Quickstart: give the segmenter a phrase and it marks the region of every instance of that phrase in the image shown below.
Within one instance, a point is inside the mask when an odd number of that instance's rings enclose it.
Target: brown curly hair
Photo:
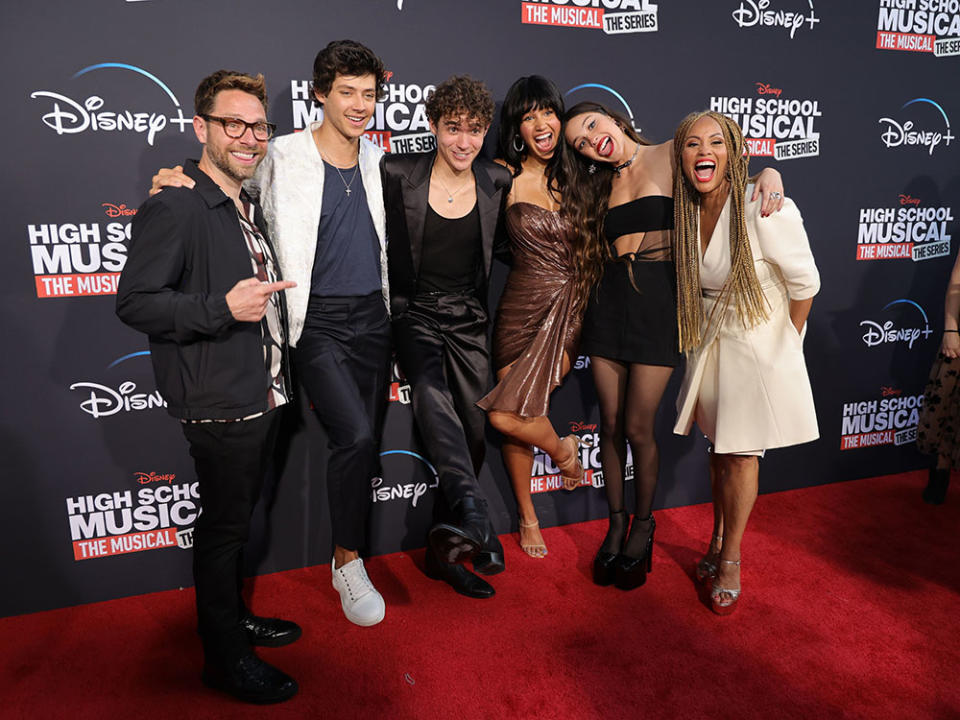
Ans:
[[[484,83],[466,76],[452,76],[437,86],[425,104],[425,108],[428,119],[436,126],[443,117],[458,117],[462,115],[479,120],[486,128],[491,124],[494,113],[494,103],[492,95]]]

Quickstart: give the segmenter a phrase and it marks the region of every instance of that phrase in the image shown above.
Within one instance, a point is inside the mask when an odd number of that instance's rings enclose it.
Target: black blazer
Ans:
[[[394,319],[402,316],[417,293],[424,228],[428,205],[429,180],[436,152],[412,154],[385,154],[381,161],[381,170],[386,216],[391,312]],[[473,164],[482,237],[483,271],[478,278],[477,290],[479,299],[486,304],[486,289],[493,255],[501,256],[510,252],[502,224],[505,204],[512,182],[511,174],[506,168],[478,157]]]

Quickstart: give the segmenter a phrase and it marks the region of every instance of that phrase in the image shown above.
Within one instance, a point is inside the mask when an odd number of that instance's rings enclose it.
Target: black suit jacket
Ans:
[[[417,154],[385,154],[381,161],[381,169],[386,215],[391,312],[394,319],[402,316],[417,293],[424,228],[428,205],[429,181],[436,152]],[[512,181],[510,172],[506,168],[478,157],[473,164],[481,229],[483,266],[477,282],[478,299],[486,303],[486,289],[493,256],[509,255],[509,248],[502,225],[505,203]]]

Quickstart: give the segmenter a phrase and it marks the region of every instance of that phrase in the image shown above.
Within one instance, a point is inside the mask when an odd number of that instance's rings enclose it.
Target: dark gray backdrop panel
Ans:
[[[309,80],[315,51],[334,38],[352,37],[376,49],[391,70],[392,94],[383,107],[395,140],[424,132],[405,125],[418,113],[419,90],[457,72],[484,78],[499,101],[516,76],[538,72],[554,79],[564,92],[586,84],[603,85],[570,93],[570,102],[591,98],[618,105],[618,93],[648,138],[666,140],[682,115],[719,97],[816,100],[819,154],[790,160],[755,158],[753,168],[775,165],[802,211],[822,274],[823,289],[814,306],[806,346],[823,438],[816,443],[770,453],[763,463],[761,486],[767,492],[918,468],[924,463],[911,442],[842,450],[843,411],[849,404],[918,396],[939,342],[943,291],[956,250],[935,259],[856,260],[861,209],[960,208],[956,142],[942,140],[932,153],[920,147],[885,147],[880,118],[943,134],[960,112],[956,57],[875,48],[881,2],[838,3],[772,0],[767,11],[797,14],[806,20],[793,32],[769,22],[752,25],[754,2],[731,0],[656,2],[658,32],[608,35],[599,30],[523,24],[521,0],[339,0],[322,3],[289,0],[272,3],[101,0],[82,4],[52,1],[2,10],[4,133],[9,168],[1,180],[6,261],[2,266],[3,374],[8,390],[0,431],[7,457],[0,514],[4,563],[12,579],[0,602],[2,616],[191,584],[189,554],[175,547],[75,560],[67,500],[130,493],[133,506],[140,490],[189,488],[194,473],[179,429],[161,408],[137,409],[130,398],[155,392],[144,338],[115,321],[112,296],[38,298],[33,253],[65,262],[69,253],[90,273],[110,273],[123,263],[122,233],[156,169],[198,154],[191,129],[169,121],[192,116],[192,93],[200,77],[221,66],[266,74],[271,97],[271,117],[285,133],[303,125],[302,82]],[[247,560],[251,573],[329,562],[330,542],[324,477],[325,437],[304,402],[289,417],[281,463],[257,515]],[[384,481],[374,492],[369,551],[379,553],[422,546],[435,491],[431,468],[422,460],[401,381],[389,410],[383,449]],[[677,373],[657,418],[663,465],[657,508],[703,501],[709,498],[702,438],[671,435]],[[579,367],[554,396],[551,417],[562,432],[594,433],[598,418],[588,367]],[[576,522],[606,514],[601,486],[568,494],[555,490],[534,495],[543,525]],[[514,500],[498,454],[499,438],[490,430],[485,483],[499,531],[516,530]],[[101,121],[116,112],[145,113],[143,122],[161,123],[150,143],[145,132],[87,128],[75,133],[88,100]],[[33,249],[57,224],[58,239],[73,240],[72,223],[100,233],[100,250],[120,260],[91,263],[92,244],[63,242],[67,250]],[[912,342],[864,343],[865,321],[933,331]],[[179,501],[184,522],[161,536],[189,545],[189,498],[145,506],[144,527]],[[617,5],[616,0],[539,3],[548,13]],[[506,270],[496,267],[491,302],[495,304]],[[649,2],[622,0],[625,8],[652,8]]]

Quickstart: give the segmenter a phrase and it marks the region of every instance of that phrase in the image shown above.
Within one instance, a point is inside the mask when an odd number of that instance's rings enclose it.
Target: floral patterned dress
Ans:
[[[924,453],[943,456],[949,459],[952,468],[960,469],[960,398],[960,359],[949,358],[940,353],[932,368],[924,396],[923,406],[920,413],[917,442],[918,449]]]

